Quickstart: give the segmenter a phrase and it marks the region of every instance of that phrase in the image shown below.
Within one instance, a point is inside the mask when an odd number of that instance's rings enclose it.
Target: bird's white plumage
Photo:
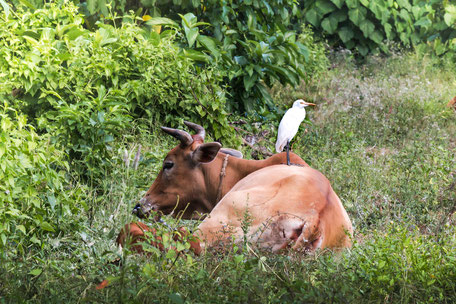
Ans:
[[[279,152],[283,151],[284,147],[286,146],[287,142],[291,141],[298,131],[299,127],[301,123],[305,118],[306,112],[304,108],[307,104],[301,99],[294,102],[292,107],[286,112],[281,121],[279,125],[278,134],[276,145],[276,151]]]

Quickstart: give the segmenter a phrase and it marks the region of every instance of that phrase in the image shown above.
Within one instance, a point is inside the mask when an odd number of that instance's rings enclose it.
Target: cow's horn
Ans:
[[[181,141],[181,145],[186,146],[188,146],[192,144],[193,142],[193,140],[191,136],[188,132],[181,130],[165,127],[162,126],[161,129],[166,133],[172,136]]]
[[[197,124],[191,122],[185,121],[184,120],[184,124],[188,127],[192,129],[197,132],[196,135],[200,136],[204,141],[205,135],[205,129],[201,126]]]

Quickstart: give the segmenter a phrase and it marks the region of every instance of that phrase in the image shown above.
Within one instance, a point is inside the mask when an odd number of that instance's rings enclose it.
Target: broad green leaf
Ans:
[[[186,28],[185,31],[186,36],[189,47],[191,48],[195,42],[199,34],[199,32],[198,28],[190,28],[192,29]]]
[[[356,48],[362,56],[366,56],[369,50],[368,47],[367,47],[363,45],[358,45]]]
[[[23,225],[19,225],[15,228],[18,230],[22,232],[24,233],[22,234],[26,234],[26,229]]]
[[[388,23],[384,25],[384,29],[386,34],[386,38],[389,40],[393,39],[392,38],[391,36],[392,32],[392,26]]]
[[[199,35],[197,38],[198,42],[202,45],[208,50],[209,50],[214,57],[219,57],[220,55],[220,51],[217,46],[216,42],[217,42],[214,38],[207,36],[203,35]]]
[[[82,35],[86,33],[86,32],[76,28],[68,31],[63,35],[69,38],[67,39],[74,40]]]
[[[50,204],[52,210],[56,209],[55,208],[56,203],[56,199],[54,195],[52,194],[51,194],[47,196],[49,204]]]
[[[305,15],[306,20],[312,24],[313,26],[318,27],[320,24],[320,17],[316,10],[312,9],[311,9],[307,11]]]
[[[343,4],[344,4],[344,0],[332,0],[330,1],[338,7],[336,8],[340,8],[338,9],[342,8]]]
[[[418,5],[414,5],[412,8],[412,13],[414,17],[415,20],[421,19],[420,18],[423,14],[424,11],[425,13],[425,9],[423,9],[419,6]]]
[[[40,34],[35,31],[29,30],[22,32],[22,36],[28,36],[36,40],[39,40],[40,38]]]
[[[3,131],[7,131],[11,128],[12,124],[11,120],[7,117],[3,117],[0,123],[0,126]]]
[[[344,26],[346,27],[342,27],[338,32],[339,36],[344,43],[345,43],[350,40],[354,37],[354,33],[351,28]]]
[[[28,36],[23,36],[25,40],[26,40],[31,44],[34,46],[38,45],[38,41]]]
[[[452,26],[455,23],[456,19],[456,6],[454,5],[447,5],[445,8],[444,20],[445,22],[448,26]]]
[[[184,27],[192,28],[196,22],[197,21],[197,17],[192,13],[188,13],[184,15],[179,14],[180,18],[181,16],[182,22]]]
[[[153,17],[146,22],[146,24],[151,26],[164,25],[169,26],[174,28],[178,27],[178,24],[174,21],[171,19],[163,17]]]
[[[53,232],[55,232],[55,230],[52,226],[52,225],[45,221],[41,222],[41,228],[46,231]]]
[[[101,12],[104,16],[108,16],[109,14],[107,6],[106,0],[97,0],[98,7],[101,11]]]
[[[435,39],[434,45],[434,49],[437,55],[439,56],[445,53],[446,52],[446,48],[444,44],[442,43],[441,43],[440,39]]]
[[[309,48],[301,43],[299,42],[296,43],[296,44],[298,47],[300,52],[304,57],[305,61],[308,62],[309,60],[309,54],[310,56]]]
[[[409,37],[407,33],[403,32],[401,33],[400,33],[399,37],[402,42],[406,45],[409,45],[410,43]]]
[[[359,0],[359,1],[363,6],[368,7],[370,6],[368,5],[372,2],[376,2],[375,1],[365,0]]]
[[[409,14],[405,9],[401,9],[400,12],[399,16],[405,21],[408,23],[412,22],[411,21],[410,15]]]
[[[412,6],[411,5],[409,1],[410,0],[396,0],[398,4],[401,8],[404,8],[408,10],[409,11],[411,11]]]
[[[426,29],[430,27],[432,25],[432,21],[426,17],[424,17],[422,18],[416,22],[415,21],[414,26],[418,26],[423,27]]]
[[[349,18],[355,25],[359,26],[361,21],[364,20],[366,13],[366,9],[363,7],[357,7],[359,8],[351,9],[348,11]]]
[[[334,12],[329,16],[329,18],[333,18],[339,22],[339,23],[344,21],[348,18],[346,12],[342,11],[343,10],[339,10]]]
[[[108,39],[103,39],[100,44],[100,46],[103,46],[117,42],[117,38],[106,38]]]
[[[360,24],[360,28],[363,33],[365,37],[369,37],[373,32],[375,30],[375,26],[372,22],[367,19],[363,19]]]
[[[234,60],[237,64],[241,65],[245,65],[248,64],[248,60],[243,56],[234,56]]]
[[[90,14],[94,14],[96,12],[97,4],[97,0],[87,0],[87,7],[89,11]]]
[[[376,30],[372,32],[369,36],[369,38],[378,44],[380,44],[382,43],[384,38],[380,31]]]
[[[335,10],[336,8],[337,7],[330,2],[326,0],[317,0],[317,1],[315,4],[316,9],[322,16],[327,14]]]
[[[257,80],[258,79],[257,74],[253,74],[251,75],[244,75],[243,80],[244,86],[247,91],[251,89]]]
[[[331,18],[329,17],[322,20],[321,24],[322,28],[330,34],[334,34],[337,29],[338,22],[337,21],[335,18]]]
[[[422,42],[421,38],[419,34],[415,32],[416,33],[412,33],[412,35],[410,37],[411,40],[414,45],[418,44]]]
[[[373,13],[378,20],[381,20],[382,16],[382,11],[386,10],[387,9],[383,8],[379,5],[378,5],[376,1],[370,1],[369,6],[370,11]]]
[[[202,52],[190,49],[183,49],[183,52],[184,56],[189,58],[195,61],[204,62],[209,62],[210,58]]]
[[[345,0],[346,4],[349,9],[354,9],[359,7],[359,1],[357,0]]]

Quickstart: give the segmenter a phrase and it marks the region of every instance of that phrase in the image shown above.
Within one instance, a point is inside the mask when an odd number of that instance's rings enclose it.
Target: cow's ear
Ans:
[[[207,163],[213,161],[216,156],[222,145],[216,142],[212,142],[210,143],[205,143],[200,145],[193,151],[192,156],[193,161],[198,162]]]

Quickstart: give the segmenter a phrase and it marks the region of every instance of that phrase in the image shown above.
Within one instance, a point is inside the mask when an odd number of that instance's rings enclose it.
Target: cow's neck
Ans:
[[[271,159],[263,160],[249,160],[241,159],[230,156],[228,158],[225,170],[225,176],[221,179],[221,174],[226,154],[219,153],[215,159],[210,163],[202,167],[204,172],[206,185],[208,202],[214,207],[218,202],[217,198],[221,199],[237,182],[249,174],[266,166],[270,165]]]

